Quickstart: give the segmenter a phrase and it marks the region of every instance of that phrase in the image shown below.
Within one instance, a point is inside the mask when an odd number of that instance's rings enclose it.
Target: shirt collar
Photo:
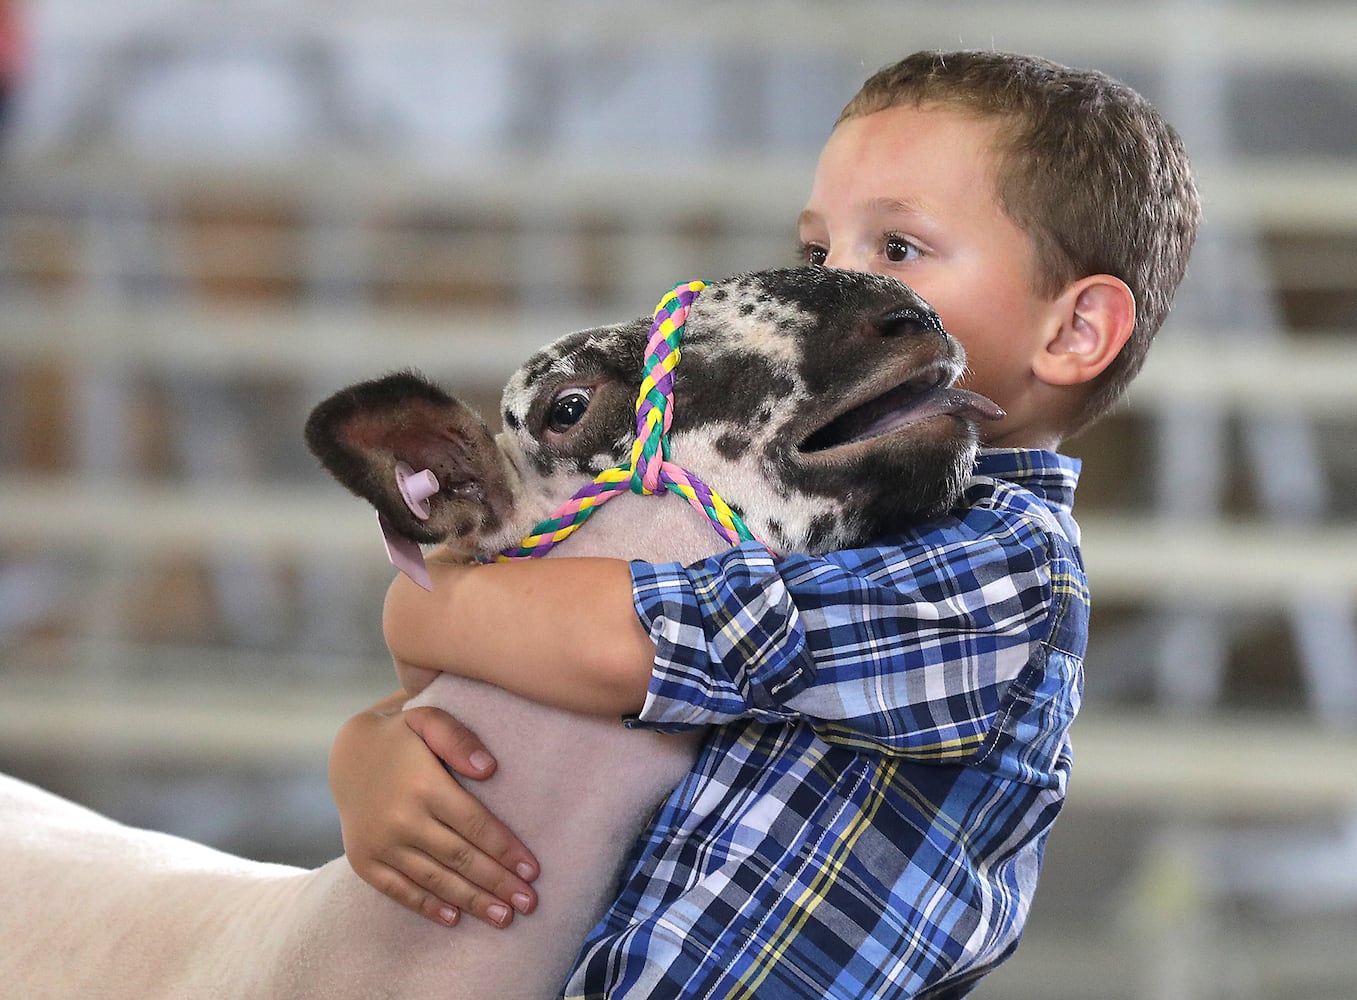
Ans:
[[[1046,450],[1013,448],[982,448],[978,454],[975,474],[1009,481],[1021,486],[1040,497],[1050,506],[1070,510],[1081,467],[1081,460]]]

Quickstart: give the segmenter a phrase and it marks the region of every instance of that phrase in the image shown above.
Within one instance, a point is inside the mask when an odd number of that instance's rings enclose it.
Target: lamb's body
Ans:
[[[110,1000],[226,998],[542,998],[556,995],[580,944],[612,896],[619,864],[653,810],[682,777],[696,752],[697,736],[664,736],[543,708],[487,686],[443,675],[419,699],[449,709],[486,740],[500,762],[496,776],[476,790],[541,861],[538,911],[500,932],[469,918],[450,930],[415,916],[361,882],[342,858],[313,871],[247,861],[184,840],[119,824],[14,779],[0,778],[0,991],[27,1000],[87,996]],[[670,457],[719,489],[758,535],[782,550],[829,550],[871,537],[898,519],[950,505],[972,460],[977,401],[949,388],[963,356],[918,297],[897,282],[819,268],[747,276],[708,288],[692,311],[678,383]],[[475,416],[427,384],[399,376],[347,390],[316,410],[307,438],[340,480],[374,503],[396,530],[425,542],[453,538],[484,553],[514,541],[596,472],[626,459],[647,320],[570,336],[530,359],[505,389],[505,432],[494,439]],[[702,517],[681,500],[622,495],[556,553],[690,561],[725,546]],[[392,469],[397,460],[436,470],[442,486],[428,521],[417,521],[394,492]],[[543,412],[578,386],[588,386],[584,416],[572,405],[567,427]]]
[[[620,858],[652,811],[686,771],[696,750],[693,739],[660,735],[538,706],[492,687],[448,675],[437,679],[417,701],[447,708],[483,736],[500,761],[496,777],[476,786],[486,804],[532,847],[541,864],[538,910],[500,931],[468,918],[455,928],[442,928],[403,909],[362,882],[342,857],[314,870],[249,861],[165,834],[127,827],[27,784],[0,775],[0,881],[6,886],[0,912],[0,995],[25,1000],[97,997],[101,1000],[225,1000],[483,998],[538,1000],[557,995],[580,943],[608,902]],[[576,554],[695,557],[715,549],[720,540],[677,498],[664,505],[626,496],[609,505],[570,548]],[[664,517],[691,524],[666,540],[665,552],[625,544],[626,537],[652,537],[653,516],[662,505]]]

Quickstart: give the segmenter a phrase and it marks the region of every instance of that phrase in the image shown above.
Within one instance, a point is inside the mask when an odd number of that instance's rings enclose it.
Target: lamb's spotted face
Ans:
[[[689,313],[676,374],[670,460],[694,472],[733,505],[756,535],[780,551],[820,552],[863,542],[911,519],[940,512],[954,503],[975,458],[975,421],[998,415],[993,403],[953,387],[964,366],[964,354],[929,307],[907,287],[889,278],[821,268],[798,268],[749,274],[707,286]],[[635,432],[635,403],[650,322],[643,320],[569,335],[534,355],[511,379],[502,400],[507,449],[523,480],[523,492],[549,507],[564,500],[601,471],[628,461]]]

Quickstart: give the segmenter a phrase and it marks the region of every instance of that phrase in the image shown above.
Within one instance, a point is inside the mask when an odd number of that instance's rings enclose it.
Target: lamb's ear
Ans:
[[[463,537],[474,545],[480,535],[498,528],[511,503],[504,460],[484,422],[474,412],[416,373],[401,372],[345,388],[315,407],[305,425],[307,446],[337,480],[355,494],[371,503],[397,532],[417,542],[432,543]],[[437,481],[437,491],[427,498],[428,519],[418,517],[403,497],[397,480],[397,467],[403,463],[416,472],[431,470]]]

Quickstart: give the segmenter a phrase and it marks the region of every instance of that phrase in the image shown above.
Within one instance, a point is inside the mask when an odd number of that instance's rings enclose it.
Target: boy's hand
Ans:
[[[438,923],[451,927],[467,912],[496,927],[508,926],[514,912],[529,913],[536,907],[536,895],[528,882],[539,874],[536,860],[510,831],[447,773],[442,762],[467,778],[484,779],[494,773],[495,763],[476,736],[442,711],[428,707],[400,712],[407,695],[399,691],[346,722],[337,734],[330,756],[330,785],[340,815],[346,856],[359,877],[402,905]]]

